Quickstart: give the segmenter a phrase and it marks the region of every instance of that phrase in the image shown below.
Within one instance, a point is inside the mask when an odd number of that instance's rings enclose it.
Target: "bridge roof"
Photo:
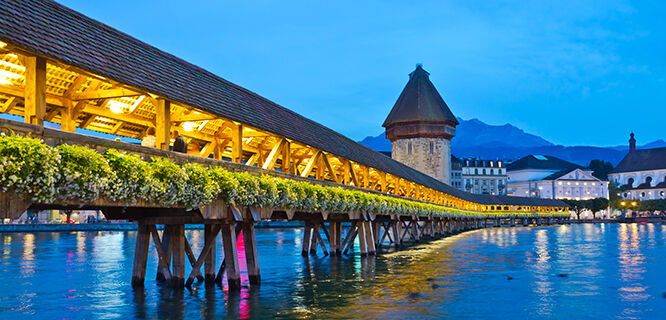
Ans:
[[[210,72],[154,47],[91,18],[50,0],[24,0],[20,1],[0,0],[4,9],[0,11],[0,39],[8,43],[41,56],[86,70],[121,83],[141,89],[177,102],[195,107],[213,114],[269,131],[331,153],[459,198],[483,204],[539,205],[564,207],[563,202],[545,199],[521,199],[513,197],[497,197],[474,195],[455,189],[405,165],[370,149],[320,124],[279,105],[251,91],[234,84]]]

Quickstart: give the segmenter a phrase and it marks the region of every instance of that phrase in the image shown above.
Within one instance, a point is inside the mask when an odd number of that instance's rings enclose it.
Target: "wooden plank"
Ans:
[[[285,139],[284,145],[282,149],[282,172],[289,174],[294,174],[294,171],[292,166],[291,165],[291,143],[287,140]]]
[[[217,234],[220,230],[219,225],[207,224],[204,227],[204,239],[205,243],[212,241],[210,246],[209,253],[206,257],[204,261],[204,268],[205,282],[208,284],[214,283],[215,279],[216,247],[216,241]]]
[[[316,230],[315,234],[317,238],[317,243],[320,245],[325,256],[328,256],[329,254],[327,248],[325,247],[325,243],[321,236],[321,234],[318,229],[320,228],[321,224],[318,224],[316,227],[317,230]],[[326,227],[322,228],[323,229]]]
[[[203,281],[204,277],[202,276],[200,271],[200,267],[195,269],[194,267],[196,263],[197,260],[194,255],[188,240],[187,237],[184,237],[185,251],[187,257],[191,266],[192,266],[192,274],[194,274],[199,281]]]
[[[346,245],[343,254],[347,254],[348,251],[353,248],[355,239],[358,233],[358,226],[357,222],[354,222],[352,226],[352,227],[348,233],[347,237],[349,238],[345,240]]]
[[[171,262],[172,253],[171,248],[171,225],[164,225],[161,242],[165,256],[165,261],[168,270],[170,268]],[[160,267],[158,265],[157,269],[157,273],[156,280],[160,281],[164,281],[166,280],[164,276],[160,271]]]
[[[139,287],[143,287],[144,283],[145,274],[150,240],[150,233],[147,225],[139,222],[137,233],[134,257],[132,277],[132,287],[136,288]]]
[[[366,237],[367,235],[365,222],[361,220],[358,224],[358,232],[359,244],[361,256],[367,256],[368,252],[367,240]]]
[[[242,226],[246,261],[246,265],[250,284],[256,284],[260,283],[260,271],[258,259],[256,236],[255,234],[254,223],[250,222],[251,223],[243,223]]]
[[[232,134],[231,138],[232,144],[231,156],[232,162],[237,163],[242,163],[243,149],[243,125],[239,123],[235,123],[232,127]]]
[[[329,155],[325,154],[322,154],[324,161],[324,163],[331,178],[335,183],[340,183],[340,181],[338,177],[330,160]]]
[[[283,147],[286,140],[283,137],[276,142],[265,161],[262,166],[263,169],[269,170],[273,170],[273,169],[278,158],[281,153]]]
[[[341,241],[342,233],[342,223],[338,221],[333,223],[336,225],[336,237],[335,235],[336,241],[335,241],[337,252],[336,250],[336,255],[341,255],[342,251],[342,245]]]
[[[24,60],[25,65],[24,106],[24,114],[25,122],[35,125],[43,126],[46,110],[46,61],[44,58],[31,56],[26,56]]]
[[[301,177],[308,177],[312,171],[315,166],[317,161],[321,155],[321,151],[317,150],[312,156],[309,160],[305,168],[301,174]]]
[[[172,286],[176,288],[180,288],[184,287],[185,275],[185,245],[184,224],[172,225],[172,233],[171,237],[172,249],[172,259],[173,257],[172,266]]]
[[[364,224],[365,222],[366,241],[368,249],[368,255],[375,255],[376,252],[374,236],[373,231],[373,222],[369,221],[365,221]]]
[[[225,223],[221,225],[223,243],[225,260],[224,262],[228,285],[230,289],[236,290],[240,289],[241,280],[236,241],[236,232],[233,224]]]
[[[156,134],[155,133],[156,141],[156,148],[164,150],[169,150],[171,135],[171,122],[170,118],[171,114],[171,105],[169,100],[158,98],[155,102],[156,116],[155,120]]]
[[[195,279],[200,275],[200,271],[199,271],[201,267],[211,254],[211,249],[215,244],[215,240],[216,236],[220,229],[219,225],[214,225],[210,227],[211,230],[208,238],[205,239],[204,246],[198,258],[192,264],[192,269],[190,274],[185,284],[187,287],[191,286]]]
[[[156,228],[155,225],[148,225],[148,228],[153,240],[154,245],[158,254],[158,274],[162,275],[165,281],[171,281],[172,277],[171,273],[169,269],[169,265],[167,262],[167,257],[164,251],[163,246]]]
[[[89,100],[106,99],[126,97],[137,96],[143,94],[138,92],[124,88],[117,88],[115,89],[100,90],[96,90],[89,92],[75,93],[70,94],[71,100]]]
[[[308,254],[309,249],[310,245],[311,229],[312,227],[311,222],[306,222],[304,228],[304,230],[302,242],[302,256],[307,256]]]
[[[349,171],[351,179],[351,181],[354,185],[356,187],[361,187],[361,184],[360,186],[359,181],[355,171],[354,164],[354,163],[348,160],[347,162],[349,167]]]
[[[319,231],[320,233],[319,223],[313,223],[312,228],[312,232],[310,245],[310,249],[309,251],[310,255],[316,255],[317,251],[317,245],[318,239],[321,237],[318,237]]]
[[[329,246],[331,255],[337,255],[338,250],[337,243],[337,237],[336,239],[337,233],[337,226],[335,222],[329,222],[330,235],[329,240]]]

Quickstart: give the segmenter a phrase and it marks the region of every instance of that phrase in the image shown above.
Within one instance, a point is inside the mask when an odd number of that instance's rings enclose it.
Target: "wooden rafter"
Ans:
[[[71,99],[76,101],[77,100],[89,100],[106,99],[126,97],[137,96],[144,94],[138,92],[123,88],[116,88],[118,89],[97,90],[90,92],[85,92],[77,94],[71,94]]]
[[[308,177],[314,168],[318,159],[319,159],[322,153],[321,151],[317,150],[312,156],[309,160],[305,168],[301,174],[302,177]]]

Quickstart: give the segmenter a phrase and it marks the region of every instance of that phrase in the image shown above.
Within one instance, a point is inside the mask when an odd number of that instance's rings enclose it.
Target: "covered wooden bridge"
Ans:
[[[15,218],[27,208],[80,208],[101,209],[109,219],[132,219],[139,223],[132,284],[143,285],[147,255],[151,237],[160,258],[158,274],[178,286],[189,284],[199,276],[211,282],[226,272],[230,287],[236,287],[240,281],[236,242],[239,231],[244,234],[249,277],[252,283],[259,282],[259,268],[252,223],[265,219],[305,220],[303,253],[316,253],[319,247],[327,254],[339,254],[348,251],[358,237],[361,254],[372,254],[386,241],[399,245],[406,238],[417,240],[424,236],[432,236],[491,225],[525,223],[552,223],[554,219],[566,219],[566,205],[555,200],[469,194],[451,187],[357,143],[336,132],[204,70],[52,1],[38,0],[0,1],[0,112],[25,121],[0,120],[1,131],[42,138],[48,145],[73,144],[87,146],[102,152],[110,148],[140,155],[145,159],[163,157],[179,163],[196,163],[259,175],[264,174],[291,180],[438,205],[446,215],[402,214],[356,210],[341,212],[317,211],[309,212],[291,208],[241,206],[218,199],[191,211],[179,204],[167,206],[139,201],[131,205],[103,197],[90,201],[66,201],[36,202],[11,192],[1,194],[2,217]],[[131,138],[141,139],[155,129],[156,149],[84,135],[82,129]],[[205,224],[205,244],[198,258],[192,253],[184,233],[184,224]],[[188,139],[189,147],[187,154],[170,153],[171,133],[176,130]],[[222,234],[224,261],[216,263],[215,237]],[[351,228],[343,237],[342,222],[351,222]],[[160,235],[155,225],[165,224],[165,232]],[[189,277],[185,276],[186,257],[191,270]]]

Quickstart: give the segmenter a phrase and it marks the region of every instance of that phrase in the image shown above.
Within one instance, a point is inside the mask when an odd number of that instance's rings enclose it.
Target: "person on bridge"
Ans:
[[[182,136],[181,136],[179,131],[178,130],[174,130],[172,136],[174,140],[172,151],[176,152],[187,153],[188,149],[188,144],[186,139]]]
[[[156,146],[156,139],[155,132],[156,132],[155,128],[150,127],[147,131],[146,136],[143,137],[141,144],[143,146],[151,147],[155,148]]]

